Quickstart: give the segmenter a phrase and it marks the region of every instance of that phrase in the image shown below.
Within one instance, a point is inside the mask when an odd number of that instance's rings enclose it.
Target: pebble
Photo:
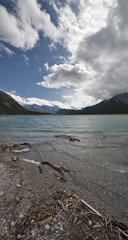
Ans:
[[[88,225],[91,226],[92,225],[92,221],[90,220],[88,220]]]
[[[34,230],[31,230],[31,234],[32,238],[36,238],[35,237],[36,234]]]
[[[51,232],[54,232],[54,229],[51,225],[50,231],[51,229]]]
[[[13,220],[11,223],[11,226],[14,226],[15,224],[15,222]]]
[[[0,193],[0,197],[4,195],[4,192],[2,190]]]
[[[56,234],[56,237],[59,237],[60,235],[61,234]]]
[[[18,197],[16,197],[15,200],[17,204],[20,202],[20,198]]]
[[[23,214],[19,214],[19,218],[23,218],[25,216]]]
[[[3,218],[1,221],[3,225],[4,224],[6,223],[6,219]]]
[[[16,161],[19,160],[19,157],[15,156],[12,158],[12,161]]]
[[[19,234],[16,236],[19,238],[22,236]]]
[[[21,188],[21,186],[22,185],[18,184],[15,186]]]
[[[46,223],[45,228],[48,232],[50,230],[50,226],[47,224]]]
[[[60,226],[60,231],[63,231],[64,230],[63,227],[64,226]]]
[[[57,224],[55,224],[54,227],[55,230],[58,230],[59,226],[58,228]]]

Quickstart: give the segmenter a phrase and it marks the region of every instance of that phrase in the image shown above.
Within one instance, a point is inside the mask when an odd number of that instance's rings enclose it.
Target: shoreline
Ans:
[[[79,148],[79,142],[70,140],[61,136],[58,140],[58,138],[51,142],[26,143],[12,144],[13,148],[5,144],[5,152],[1,147],[0,161],[1,183],[0,190],[1,188],[0,197],[0,215],[1,219],[6,219],[6,216],[15,217],[21,216],[27,214],[28,210],[34,205],[38,205],[49,204],[53,202],[53,195],[59,192],[69,192],[78,196],[83,199],[94,208],[102,214],[109,217],[114,217],[116,220],[128,224],[127,213],[127,196],[123,195],[127,186],[125,184],[126,173],[112,172],[110,170],[100,167],[92,165],[88,160],[86,155],[85,169],[83,169],[82,154],[80,157],[76,150]],[[56,166],[62,167],[68,171],[64,173],[64,180],[61,176],[60,172],[58,172],[50,166],[46,165],[41,165],[41,173],[38,167],[40,161],[47,161]],[[20,153],[16,152],[18,148],[18,144],[21,148],[20,144],[26,150],[29,146],[29,151]],[[34,163],[25,161],[22,159],[26,159],[29,161],[34,160],[38,161]],[[121,184],[122,180],[124,185],[121,190]],[[113,180],[116,181],[114,184]]]

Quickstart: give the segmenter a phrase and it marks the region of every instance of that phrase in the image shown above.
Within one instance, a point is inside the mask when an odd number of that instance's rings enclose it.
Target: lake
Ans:
[[[43,116],[16,116],[12,115],[14,116],[1,116],[0,119],[0,134],[3,135],[11,135],[15,136],[21,134],[19,135],[26,136],[37,136],[42,137],[50,135],[59,134],[69,134],[86,136],[88,134],[115,134],[124,134],[124,135],[128,133],[128,115],[85,115],[81,116],[77,115],[77,116],[72,115],[66,116],[51,115],[51,116],[47,115]]]

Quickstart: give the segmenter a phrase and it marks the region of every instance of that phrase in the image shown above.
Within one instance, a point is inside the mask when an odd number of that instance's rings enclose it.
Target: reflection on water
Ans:
[[[100,134],[123,133],[127,133],[128,131],[128,116],[126,115],[106,115],[88,116],[90,115],[78,116],[49,116],[45,115],[47,116],[4,116],[0,117],[0,134],[4,135],[5,134],[9,134],[16,135],[20,134],[23,136],[27,135],[42,136],[56,134],[78,134],[82,135],[91,134]]]

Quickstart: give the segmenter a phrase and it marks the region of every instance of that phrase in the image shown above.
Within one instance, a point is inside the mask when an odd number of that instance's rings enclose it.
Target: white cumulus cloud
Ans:
[[[37,0],[16,0],[18,1],[14,1],[15,7],[15,12],[9,12],[4,6],[0,5],[0,40],[4,41],[4,42],[8,43],[17,48],[20,48],[24,50],[32,49],[35,45],[39,39],[39,31],[40,33],[41,31],[44,36],[48,37],[54,41],[57,39],[57,33],[55,25],[51,22],[50,15],[45,12],[47,11],[41,10],[41,6],[42,5],[38,4]]]
[[[50,74],[44,77],[44,81],[40,82],[37,83],[37,84],[47,88],[56,88],[58,89],[62,87],[68,87],[72,86],[77,87],[79,86],[89,78],[88,70],[85,67],[85,66],[78,64],[70,65],[72,64],[63,63],[65,64],[58,64],[60,65],[55,64],[47,69],[50,71]]]
[[[128,76],[128,50],[127,52],[128,44],[128,0],[86,0],[75,1],[76,11],[73,8],[74,0],[67,0],[65,6],[60,6],[54,3],[54,7],[58,16],[58,30],[60,31],[62,38],[60,41],[69,53],[70,57],[65,61],[59,65],[54,64],[50,68],[48,73],[40,84],[41,86],[50,88],[56,88],[73,86],[74,89],[67,98],[73,106],[80,106],[82,107],[93,104],[111,96],[128,91],[128,86],[127,82]],[[66,99],[65,93],[64,98]]]
[[[82,107],[93,104],[105,98],[108,98],[116,94],[128,91],[128,67],[128,12],[128,0],[122,0],[66,0],[65,4],[61,1],[52,0],[48,2],[55,11],[57,24],[56,25],[52,22],[49,14],[45,11],[41,9],[41,6],[37,0],[18,0],[13,2],[15,3],[15,12],[10,12],[0,4],[0,40],[10,44],[15,47],[25,50],[32,49],[36,44],[39,39],[39,32],[51,40],[50,48],[56,47],[57,51],[57,43],[63,46],[68,57],[63,57],[60,64],[54,63],[51,67],[48,62],[44,65],[48,74],[43,77],[42,81],[37,83],[39,85],[46,88],[54,88],[59,89],[62,87],[68,88],[72,87],[72,91],[69,95],[63,94],[65,99],[72,105]]]

